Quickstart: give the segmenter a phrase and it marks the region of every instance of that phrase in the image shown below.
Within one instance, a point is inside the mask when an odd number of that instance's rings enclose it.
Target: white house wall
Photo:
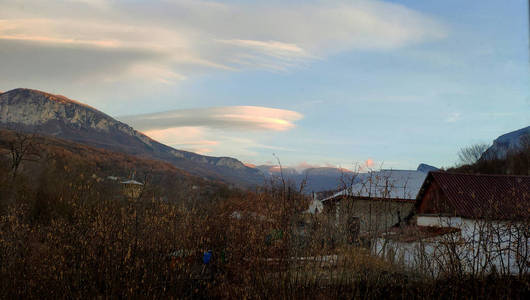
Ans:
[[[419,215],[417,218],[417,225],[420,226],[424,226],[445,227],[460,227],[462,223],[462,219],[459,217],[449,217],[429,216]]]
[[[530,243],[527,223],[521,223],[464,219],[460,218],[439,218],[437,222],[433,216],[432,217],[418,218],[418,225],[423,226],[455,227],[460,229],[460,232],[445,235],[409,243],[396,241],[391,239],[381,238],[376,241],[374,249],[376,254],[402,263],[408,267],[415,269],[427,274],[436,275],[449,272],[460,272],[478,274],[490,273],[493,269],[502,274],[524,274],[529,272],[530,264]],[[456,268],[451,269],[451,265]]]

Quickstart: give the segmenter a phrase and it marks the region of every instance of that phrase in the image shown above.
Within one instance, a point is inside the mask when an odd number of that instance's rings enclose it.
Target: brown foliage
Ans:
[[[457,167],[448,169],[449,172],[473,173],[486,174],[501,174],[524,175],[530,175],[530,136],[526,136],[521,139],[521,146],[519,150],[515,151],[510,151],[507,153],[505,158],[500,158],[496,157],[495,153],[490,153],[489,157],[483,157],[473,162],[472,161]],[[473,152],[474,147],[481,147],[476,145],[465,149],[470,152]]]
[[[435,281],[424,279],[369,254],[366,250],[348,245],[337,247],[326,242],[335,229],[324,216],[307,216],[301,212],[307,208],[307,198],[286,184],[272,184],[254,191],[232,190],[186,176],[169,165],[49,139],[39,140],[41,159],[37,162],[23,162],[17,181],[10,185],[9,175],[10,170],[6,160],[0,161],[0,196],[6,190],[14,191],[15,201],[5,204],[0,216],[0,298],[310,298],[394,298],[523,297],[528,291],[528,279],[496,278]],[[128,197],[118,182],[106,180],[106,175],[127,175],[132,168],[145,183],[138,197]],[[202,263],[203,252],[211,249],[213,257],[208,267]],[[0,142],[7,139],[3,134]]]

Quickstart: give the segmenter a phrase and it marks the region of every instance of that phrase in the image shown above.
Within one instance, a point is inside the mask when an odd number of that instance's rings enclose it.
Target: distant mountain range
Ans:
[[[319,199],[325,201],[340,196],[351,195],[361,197],[372,197],[400,199],[415,199],[429,171],[411,170],[379,170],[359,174],[358,179],[350,185],[339,191]]]
[[[302,183],[304,183],[304,192],[308,193],[313,192],[317,192],[329,190],[336,190],[342,187],[341,179],[347,179],[355,174],[350,170],[330,167],[320,167],[310,168],[300,171],[300,172],[293,168],[286,167],[280,169],[280,166],[268,165],[261,165],[254,167],[268,176],[279,179],[282,174],[285,180],[294,185],[294,187],[299,188]]]
[[[0,128],[28,132],[34,132],[44,135],[48,135],[87,145],[138,156],[165,161],[194,175],[244,186],[258,185],[264,183],[264,176],[261,171],[246,166],[238,160],[230,157],[210,157],[175,149],[160,143],[137,131],[128,125],[117,120],[87,105],[59,95],[55,95],[36,90],[19,88],[0,94]]]
[[[311,192],[334,191],[340,190],[354,183],[365,180],[369,175],[369,173],[355,173],[350,170],[330,167],[309,168],[299,172],[293,168],[282,168],[280,172],[279,166],[265,165],[260,165],[255,167],[267,175],[278,178],[282,175],[286,181],[293,183],[295,187],[299,187],[304,181],[305,185],[304,192]],[[416,174],[422,173],[426,174],[430,171],[436,171],[438,168],[422,163],[418,166],[416,171],[412,170],[382,170],[382,171],[389,172],[393,171],[399,173],[407,172]]]
[[[500,136],[493,141],[493,145],[488,148],[481,156],[481,160],[500,159],[505,159],[508,153],[513,152],[517,152],[523,148],[521,147],[530,145],[530,126],[523,128],[507,133]]]

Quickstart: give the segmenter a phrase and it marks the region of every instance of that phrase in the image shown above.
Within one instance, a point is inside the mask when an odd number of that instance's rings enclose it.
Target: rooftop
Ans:
[[[320,201],[327,201],[334,198],[346,196],[370,198],[378,198],[402,200],[415,200],[418,193],[428,173],[412,170],[382,170],[359,174],[357,182],[348,188],[338,192],[333,195]]]
[[[434,182],[436,182],[449,203],[455,210],[455,214],[462,217],[483,217],[491,213],[496,218],[511,219],[515,217],[522,217],[530,215],[530,176],[466,174],[439,172],[430,172],[421,188],[417,198],[417,207],[420,207],[429,186]]]
[[[142,183],[135,180],[131,180],[133,179],[121,182],[123,184],[141,185],[143,185]]]

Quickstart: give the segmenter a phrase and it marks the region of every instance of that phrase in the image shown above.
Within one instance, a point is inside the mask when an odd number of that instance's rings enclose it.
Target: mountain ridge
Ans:
[[[438,168],[428,164],[422,163],[420,163],[417,168],[416,170],[419,171],[427,173],[430,171],[436,171],[440,170]]]
[[[148,157],[166,161],[193,174],[212,179],[222,180],[233,184],[249,186],[262,183],[262,172],[246,166],[237,159],[228,157],[211,157],[173,148],[158,142],[128,125],[86,104],[60,95],[56,95],[38,90],[19,88],[0,94],[0,127],[49,135],[70,140],[88,145],[135,155]]]
[[[526,137],[530,143],[530,125],[501,135],[494,140],[492,145],[481,155],[481,160],[502,159],[506,158],[506,155],[510,152],[518,151],[522,147],[523,139]]]

